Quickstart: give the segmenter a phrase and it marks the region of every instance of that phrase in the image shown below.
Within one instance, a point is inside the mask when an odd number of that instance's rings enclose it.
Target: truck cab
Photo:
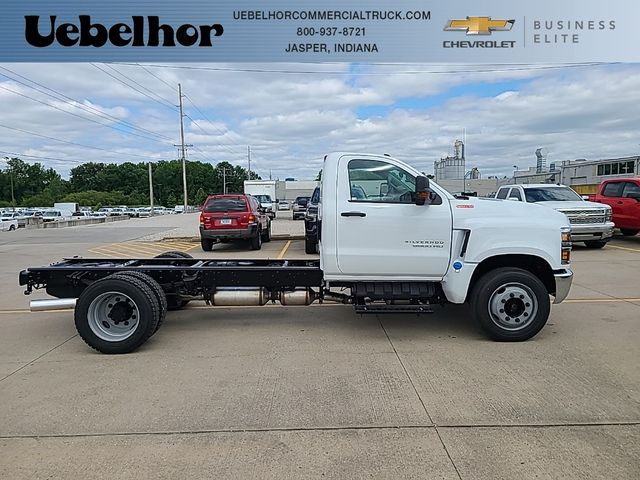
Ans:
[[[571,282],[569,221],[564,214],[533,204],[470,197],[456,198],[409,165],[385,155],[336,153],[325,156],[318,219],[322,233],[320,237],[320,264],[325,280],[332,284],[347,285],[356,290],[356,301],[365,303],[380,300],[388,304],[401,300],[416,303],[421,294],[396,296],[393,292],[426,292],[431,288],[441,293],[444,301],[455,303],[470,301],[478,316],[508,331],[522,333],[524,318],[507,316],[502,306],[512,298],[533,298],[535,289],[530,283],[540,282],[557,303],[566,297]],[[511,312],[529,317],[533,314],[525,310],[533,302],[525,301]],[[420,184],[426,185],[426,192],[420,192]]]

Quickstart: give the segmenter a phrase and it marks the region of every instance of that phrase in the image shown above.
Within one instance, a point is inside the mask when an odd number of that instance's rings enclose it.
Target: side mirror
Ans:
[[[416,176],[415,191],[415,205],[423,205],[427,203],[430,197],[430,188],[429,178],[425,176]]]

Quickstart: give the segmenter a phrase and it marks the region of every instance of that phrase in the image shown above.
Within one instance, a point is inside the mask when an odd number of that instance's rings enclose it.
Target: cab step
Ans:
[[[395,313],[401,313],[424,314],[433,313],[433,310],[430,305],[402,305],[371,304],[367,305],[354,305],[356,313],[363,314],[372,314]]]

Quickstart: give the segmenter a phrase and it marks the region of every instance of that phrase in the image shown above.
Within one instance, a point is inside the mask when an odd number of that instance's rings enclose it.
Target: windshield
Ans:
[[[575,192],[571,188],[565,187],[542,187],[538,188],[524,188],[526,201],[530,203],[550,201],[582,201],[583,199]]]
[[[254,195],[255,198],[261,203],[272,203],[272,200],[270,196],[268,195]]]

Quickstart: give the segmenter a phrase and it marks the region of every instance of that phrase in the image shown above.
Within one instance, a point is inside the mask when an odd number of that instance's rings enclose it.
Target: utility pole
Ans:
[[[226,167],[224,167],[222,168],[223,176],[223,194],[225,194],[227,193],[226,182]]]
[[[187,213],[187,205],[188,201],[187,192],[186,159],[186,148],[184,136],[184,127],[183,120],[184,116],[183,109],[183,97],[182,93],[181,84],[178,84],[179,90],[179,98],[180,120],[181,148],[182,171],[183,183],[183,198],[184,212]]]
[[[15,200],[14,191],[13,170],[13,169],[11,166],[10,171],[10,179],[11,193],[12,207],[12,211],[15,211],[16,204]]]
[[[149,182],[150,204],[151,209],[150,212],[150,216],[153,216],[154,200],[153,187],[152,166],[151,162],[149,162],[148,167]]]
[[[248,180],[251,180],[251,150],[249,145],[247,148],[248,166]]]

